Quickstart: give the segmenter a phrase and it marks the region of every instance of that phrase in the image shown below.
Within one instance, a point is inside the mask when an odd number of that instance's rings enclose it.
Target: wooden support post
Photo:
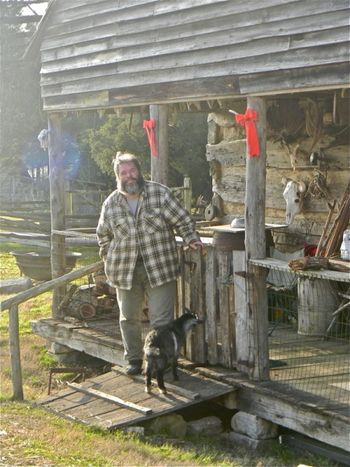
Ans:
[[[183,204],[189,213],[191,213],[192,199],[192,184],[191,179],[188,175],[184,175],[184,187]]]
[[[266,270],[249,264],[249,260],[265,258],[266,254],[265,225],[266,162],[266,104],[262,98],[248,96],[247,107],[256,110],[258,115],[257,129],[260,145],[260,157],[249,157],[247,153],[246,174],[245,215],[245,244],[247,265],[246,270],[246,300],[244,324],[247,334],[240,337],[246,340],[245,355],[240,354],[239,363],[240,369],[248,374],[251,379],[258,380],[265,380],[269,379],[268,352],[268,314],[266,284]],[[241,350],[238,342],[237,353]]]
[[[167,105],[150,105],[150,118],[156,120],[156,141],[158,152],[158,157],[151,156],[151,180],[167,185],[168,183],[168,109]]]
[[[237,368],[241,371],[246,373],[248,372],[246,362],[248,361],[249,349],[249,343],[247,338],[248,332],[248,324],[246,302],[247,291],[246,276],[246,254],[245,250],[235,250],[232,252],[233,260],[233,274],[234,286],[235,308],[236,317],[235,321],[236,337],[236,352]]]
[[[11,369],[11,376],[13,388],[13,400],[23,400],[22,372],[21,369],[20,348],[19,339],[19,327],[18,306],[14,304],[9,310],[9,345],[10,349]]]
[[[218,346],[217,323],[217,283],[218,269],[216,257],[216,251],[214,247],[210,246],[207,250],[206,265],[205,290],[206,294],[206,310],[207,314],[205,323],[206,329],[208,351],[208,364],[215,365],[219,363]]]
[[[232,268],[232,251],[222,251],[218,248],[217,253],[217,260],[218,266],[217,274],[220,311],[221,341],[221,347],[222,351],[221,362],[225,368],[233,368],[236,357],[236,353],[235,351],[236,345],[235,330],[233,322],[232,310],[234,306],[234,302],[232,293],[233,286],[231,278]]]
[[[205,307],[205,298],[203,284],[205,279],[202,252],[198,249],[190,252],[190,257],[194,267],[191,282],[191,301],[190,310],[197,314],[200,319],[204,320],[206,314]],[[198,324],[191,334],[189,338],[191,341],[191,352],[190,359],[198,363],[205,364],[207,360],[205,340],[205,333],[204,324]]]
[[[64,178],[64,157],[62,141],[62,135],[61,118],[59,114],[50,114],[48,122],[49,126],[49,144],[48,148],[49,160],[50,200],[51,224],[51,230],[65,230],[65,201]],[[65,273],[65,238],[51,233],[51,263],[52,279],[57,278]],[[59,305],[65,294],[65,287],[57,287],[54,291],[53,295],[52,312],[54,318],[59,318]]]

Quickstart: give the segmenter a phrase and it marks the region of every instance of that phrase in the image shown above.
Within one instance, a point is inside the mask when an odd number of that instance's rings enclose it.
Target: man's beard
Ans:
[[[135,181],[131,183],[129,181],[128,185],[126,182],[120,182],[120,191],[121,191],[128,194],[137,194],[141,192],[143,188],[144,184],[144,180],[142,176],[139,176]]]

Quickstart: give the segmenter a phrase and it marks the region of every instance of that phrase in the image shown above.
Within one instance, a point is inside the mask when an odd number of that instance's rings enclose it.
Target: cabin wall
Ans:
[[[283,177],[305,182],[307,187],[302,214],[297,214],[293,222],[284,233],[275,233],[275,241],[280,249],[287,251],[295,250],[309,244],[317,244],[329,212],[328,204],[334,200],[340,201],[350,178],[349,135],[347,124],[349,99],[339,92],[331,95],[318,95],[313,98],[307,97],[276,99],[267,101],[268,113],[267,164],[266,187],[266,223],[285,223],[286,202],[283,196]],[[236,216],[244,216],[246,157],[246,147],[244,130],[236,124],[232,115],[226,110],[208,115],[209,130],[206,156],[211,168],[213,192],[221,197],[221,222],[228,223]],[[314,166],[310,159],[311,154],[320,156]],[[235,111],[244,112],[243,104],[238,102]]]

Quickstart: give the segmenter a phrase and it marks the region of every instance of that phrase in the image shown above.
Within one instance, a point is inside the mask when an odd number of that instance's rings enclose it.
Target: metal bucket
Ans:
[[[9,252],[15,257],[17,265],[22,273],[26,276],[39,281],[44,281],[52,279],[51,270],[51,259],[50,252],[42,252],[32,251],[28,252],[22,251]],[[73,252],[70,253],[66,253],[65,257],[66,263],[66,273],[70,272],[75,265],[77,260],[81,255],[81,253]]]

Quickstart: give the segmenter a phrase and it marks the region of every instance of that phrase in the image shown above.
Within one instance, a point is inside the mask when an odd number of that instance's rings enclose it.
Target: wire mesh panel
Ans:
[[[350,403],[350,307],[349,284],[321,278],[297,274],[289,270],[278,270],[270,269],[267,279],[269,330],[270,379],[304,392],[301,397],[306,400],[311,396],[316,397],[318,407],[330,409],[344,409]]]

